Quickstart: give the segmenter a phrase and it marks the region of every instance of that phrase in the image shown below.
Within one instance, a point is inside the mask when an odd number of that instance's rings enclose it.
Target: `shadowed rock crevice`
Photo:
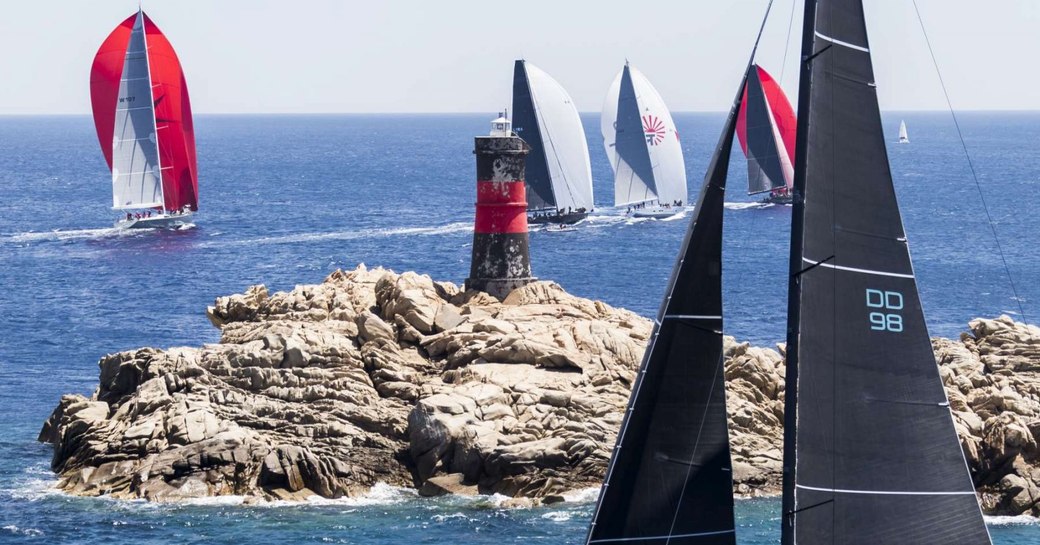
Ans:
[[[259,499],[356,496],[378,483],[419,488],[422,495],[492,493],[552,502],[565,492],[600,485],[652,324],[627,310],[572,296],[552,282],[536,282],[516,290],[503,301],[424,276],[363,267],[333,273],[322,283],[271,294],[262,285],[216,301],[207,314],[221,332],[221,342],[199,348],[141,349],[102,357],[98,388],[92,396],[64,395],[41,431],[39,440],[54,444],[53,470],[60,475],[59,487],[69,493],[167,501],[231,493]],[[959,341],[935,339],[935,347],[966,453],[987,512],[1040,514],[1040,450],[1040,329],[1003,319],[974,321]],[[742,495],[776,494],[780,487],[784,384],[783,354],[725,338],[727,389],[735,488]]]

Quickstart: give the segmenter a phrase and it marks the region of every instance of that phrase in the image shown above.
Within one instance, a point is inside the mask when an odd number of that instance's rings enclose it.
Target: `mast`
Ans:
[[[792,191],[792,209],[786,351],[784,431],[782,479],[781,545],[794,545],[794,513],[796,508],[794,495],[797,427],[798,355],[802,254],[805,179],[807,158],[807,136],[810,116],[811,100],[810,88],[812,79],[811,62],[817,0],[804,0],[804,6],[796,137],[795,170]]]
[[[166,213],[165,185],[163,181],[162,152],[157,124],[155,108],[155,102],[152,73],[151,75],[150,53],[148,42],[147,31],[145,27],[145,16],[143,10],[139,7],[138,16],[140,20],[142,36],[144,45],[144,54],[146,63],[149,103],[151,113],[153,133],[155,136],[155,141],[157,152],[157,163],[160,193],[161,197],[163,214]]]
[[[783,545],[989,545],[990,541],[956,431],[930,341],[890,169],[879,107],[862,0],[810,0],[806,6],[792,233],[785,420]]]

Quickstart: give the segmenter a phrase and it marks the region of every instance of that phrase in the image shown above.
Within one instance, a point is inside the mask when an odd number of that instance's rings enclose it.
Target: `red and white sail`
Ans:
[[[767,192],[787,193],[793,184],[796,131],[796,115],[785,94],[776,81],[761,66],[753,65],[748,76],[738,117],[736,130],[741,147],[748,160],[748,194]]]
[[[113,206],[118,209],[159,208],[166,210],[198,209],[198,193],[196,150],[189,96],[180,63],[169,41],[143,11],[139,11],[118,25],[102,44],[94,59],[90,80],[92,109],[97,133],[102,150],[112,172]]]

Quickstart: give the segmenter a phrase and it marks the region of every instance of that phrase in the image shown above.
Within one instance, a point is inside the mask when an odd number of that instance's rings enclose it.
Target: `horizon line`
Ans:
[[[496,111],[486,111],[376,111],[372,112],[358,111],[326,111],[304,112],[281,111],[229,112],[193,112],[193,116],[249,116],[272,115],[280,116],[305,115],[409,115],[432,116],[494,115]],[[35,112],[0,112],[0,117],[73,117],[80,116],[88,117],[93,114],[89,112],[59,112],[55,113]],[[962,109],[952,110],[956,113],[1040,113],[1040,109],[990,108],[984,109]],[[881,114],[892,113],[950,113],[949,109],[891,109],[881,110]],[[730,110],[677,110],[669,113],[674,114],[727,114]],[[580,111],[578,115],[589,115],[602,113],[597,111]]]

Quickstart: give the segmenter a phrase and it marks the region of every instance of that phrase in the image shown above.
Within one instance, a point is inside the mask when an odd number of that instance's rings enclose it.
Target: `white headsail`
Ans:
[[[583,208],[590,211],[593,207],[593,192],[591,168],[587,141],[578,112],[571,97],[561,85],[541,69],[524,61],[533,104],[536,114],[556,208],[565,210],[569,208],[575,210]]]
[[[123,65],[115,117],[112,163],[113,207],[118,209],[159,207],[164,205],[161,177],[161,170],[144,25],[143,13],[139,12],[133,26]]]
[[[906,126],[905,121],[901,121],[899,129],[899,143],[909,143],[908,135]]]
[[[601,123],[605,148],[615,174],[615,206],[621,206],[633,203],[656,201],[665,204],[687,200],[687,182],[680,141],[673,119],[662,98],[642,73],[627,64],[612,83],[605,102]]]

